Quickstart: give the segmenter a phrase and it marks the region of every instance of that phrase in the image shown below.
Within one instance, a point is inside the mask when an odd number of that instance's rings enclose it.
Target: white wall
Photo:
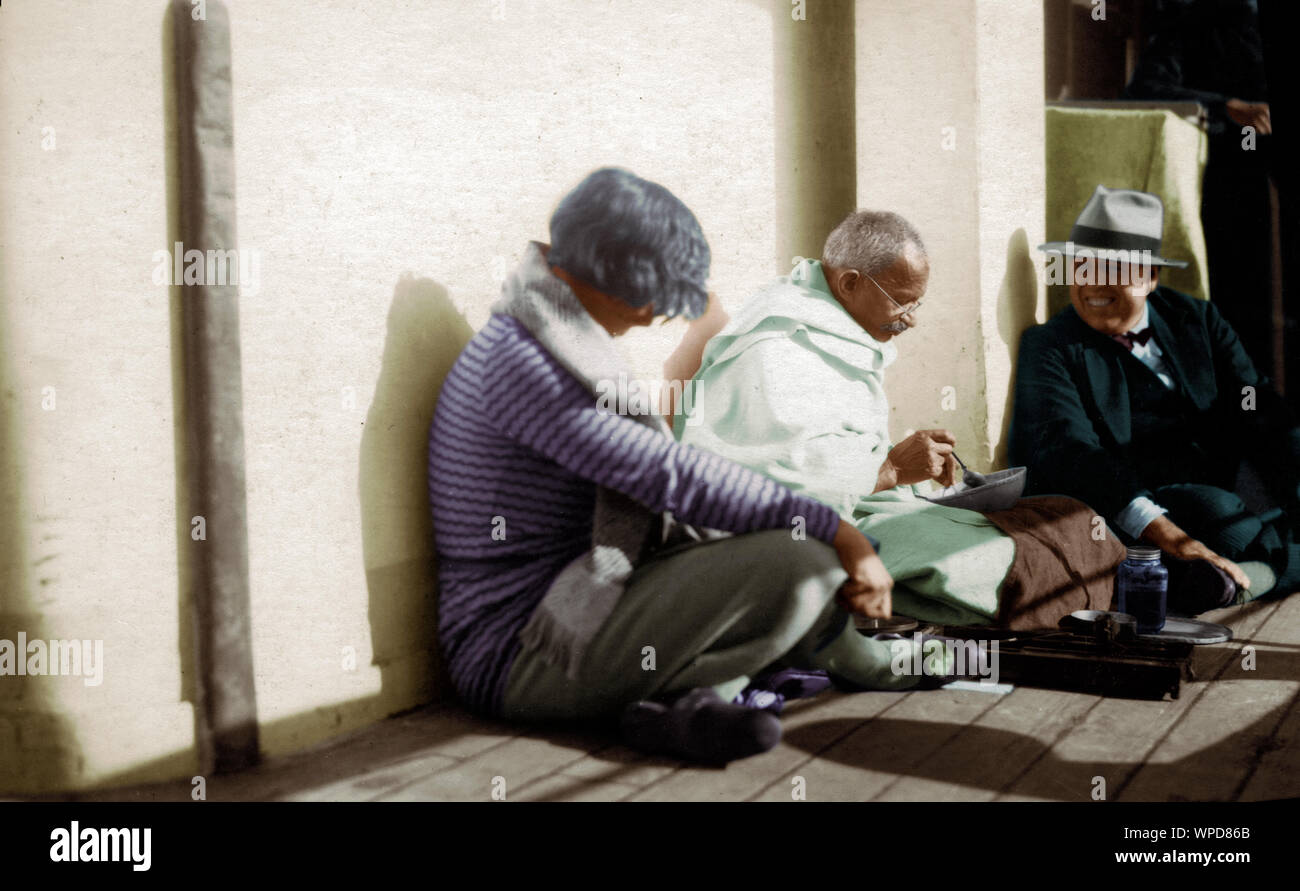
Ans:
[[[886,376],[895,441],[911,430],[944,426],[957,435],[959,455],[976,469],[989,469],[1005,459],[1001,443],[1012,358],[1021,331],[1041,315],[1042,296],[1029,246],[1042,243],[1044,166],[1042,104],[1042,10],[1029,0],[858,0],[857,9],[857,185],[859,206],[900,212],[919,229],[930,257],[931,278],[915,329],[896,339],[900,358]]]
[[[184,770],[193,734],[190,706],[181,702],[169,291],[151,284],[152,252],[166,244],[166,206],[161,5],[124,2],[82,3],[15,1],[0,9],[0,339],[0,461],[4,517],[0,529],[0,638],[102,639],[105,660],[103,683],[95,688],[69,677],[0,677],[0,788],[24,791],[109,775],[180,752],[168,769]],[[52,411],[42,407],[48,387],[53,391]]]
[[[407,632],[432,629],[427,610],[409,599],[414,587],[430,592],[422,446],[433,394],[411,382],[428,379],[429,344],[408,343],[411,328],[431,327],[441,288],[472,327],[478,327],[529,239],[547,240],[547,219],[559,198],[593,168],[614,162],[669,187],[697,212],[714,251],[713,282],[724,292],[750,277],[769,275],[774,226],[772,20],[765,7],[743,2],[625,4],[505,0],[500,20],[492,3],[236,3],[232,14],[240,243],[261,256],[261,293],[242,302],[254,643],[259,711],[267,722],[325,708],[323,726],[354,719],[338,702],[379,696],[381,711],[412,704],[432,689],[426,666],[429,642]],[[625,346],[638,373],[654,377],[683,326],[678,323],[633,336]],[[377,647],[383,660],[405,660],[419,680],[403,669],[387,680],[411,690],[381,690],[381,672],[369,667]],[[271,747],[304,743],[323,725],[268,730]],[[374,452],[388,461],[368,461],[360,436],[370,406]],[[342,648],[354,647],[361,669],[341,672]],[[396,475],[380,465],[419,458]],[[362,543],[359,530],[377,523],[385,528]],[[393,372],[382,379],[380,359],[387,349]],[[344,406],[343,388],[353,388],[354,408]]]
[[[273,753],[425,700],[439,689],[431,648],[433,586],[421,453],[437,380],[467,328],[484,322],[502,275],[531,238],[545,239],[548,215],[561,195],[595,166],[616,162],[670,187],[697,212],[714,248],[714,284],[727,298],[770,273],[774,250],[773,21],[768,5],[746,2],[616,4],[605,2],[243,2],[231,3],[239,248],[258,255],[258,282],[241,300],[254,658],[264,747]],[[178,633],[177,533],[171,312],[168,289],[151,285],[153,251],[168,247],[162,2],[14,2],[0,14],[0,54],[9,73],[0,92],[0,288],[3,294],[4,493],[18,508],[3,532],[4,632],[105,638],[108,675],[94,691],[61,678],[0,679],[2,786],[26,789],[193,770],[191,709],[180,700],[183,636]],[[633,337],[627,347],[638,373],[656,375],[681,323]],[[40,409],[44,386],[57,388],[57,410]],[[43,126],[55,127],[55,150],[41,149]],[[344,670],[346,647],[355,653],[356,670]]]
[[[1041,134],[1034,136],[1042,78],[1030,2],[859,0],[853,90],[844,82],[843,42],[823,34],[834,71],[773,63],[790,46],[819,59],[785,29],[817,27],[818,0],[800,23],[783,0],[505,1],[236,0],[231,6],[239,249],[257,254],[258,281],[240,299],[254,657],[264,750],[277,753],[427,700],[441,690],[433,648],[433,581],[422,450],[438,381],[471,329],[484,323],[503,274],[531,238],[546,239],[546,219],[560,196],[595,166],[614,162],[668,186],[698,214],[714,250],[713,287],[734,311],[749,289],[778,272],[792,245],[815,254],[839,202],[836,184],[857,182],[856,204],[902,211],[928,238],[934,267],[930,300],[890,379],[897,429],[942,422],[976,445],[968,461],[988,459],[1005,356],[992,332],[1013,227],[1025,224],[1034,244],[1041,226]],[[30,791],[193,772],[192,708],[181,699],[188,645],[177,577],[189,540],[176,513],[176,294],[151,283],[154,251],[169,246],[162,0],[10,0],[0,18],[0,407],[0,497],[15,509],[0,528],[0,634],[104,639],[106,675],[96,689],[69,678],[0,678],[0,791]],[[802,142],[777,140],[802,78],[834,80],[833,101],[795,122],[820,128],[855,101],[856,172],[843,135],[823,143],[837,170],[777,171],[776,158]],[[625,347],[638,373],[656,377],[683,323],[631,334]],[[997,134],[1005,126],[1026,140],[1023,173],[1007,175]],[[1026,52],[997,61],[1002,7]],[[940,413],[938,386],[958,386],[958,412]],[[958,152],[940,149],[940,127],[957,126]],[[1025,97],[1011,97],[1002,80],[1024,78]],[[42,410],[42,388],[55,387],[56,410]],[[796,190],[814,181],[811,212]],[[56,145],[42,149],[44,126],[54,127]]]

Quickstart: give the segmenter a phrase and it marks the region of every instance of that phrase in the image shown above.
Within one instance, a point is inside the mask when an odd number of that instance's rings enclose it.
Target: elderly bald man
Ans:
[[[1092,536],[1092,510],[1069,498],[1024,499],[1016,508],[987,515],[932,503],[923,497],[935,482],[945,487],[956,482],[955,437],[946,429],[919,430],[895,444],[890,435],[884,371],[898,358],[895,340],[917,326],[929,279],[929,258],[919,232],[897,213],[861,210],[848,216],[828,236],[820,260],[801,260],[791,273],[751,295],[737,316],[708,341],[692,384],[693,402],[675,414],[675,433],[682,442],[711,450],[834,508],[843,518],[880,542],[879,554],[894,581],[893,606],[898,613],[934,623],[978,625],[994,623],[1019,628],[1051,626],[1070,609],[1110,607],[1114,569],[1123,558],[1123,548],[1112,535]]]

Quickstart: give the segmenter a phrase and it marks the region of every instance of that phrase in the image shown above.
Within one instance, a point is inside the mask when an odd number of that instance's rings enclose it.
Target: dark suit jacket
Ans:
[[[1020,342],[1010,440],[1010,461],[1028,467],[1028,494],[1066,494],[1085,502],[1111,521],[1137,495],[1153,497],[1151,477],[1140,470],[1162,461],[1179,462],[1191,451],[1221,457],[1225,443],[1241,458],[1250,458],[1274,487],[1279,501],[1288,506],[1294,503],[1300,458],[1300,429],[1294,416],[1247,356],[1234,331],[1213,305],[1162,286],[1149,295],[1150,325],[1171,374],[1187,394],[1186,420],[1174,442],[1134,442],[1128,375],[1145,373],[1119,343],[1086,325],[1071,305],[1044,324],[1025,330]],[[1254,408],[1246,409],[1244,387],[1254,387]],[[1223,468],[1230,481],[1235,465]]]
[[[1124,88],[1123,99],[1174,101],[1181,100],[1198,101],[1207,107],[1211,133],[1230,131],[1237,142],[1241,139],[1240,128],[1227,117],[1225,104],[1229,97],[1258,102],[1269,99],[1259,16],[1246,0],[1199,0],[1193,3],[1168,4],[1167,10],[1157,13],[1129,84]]]

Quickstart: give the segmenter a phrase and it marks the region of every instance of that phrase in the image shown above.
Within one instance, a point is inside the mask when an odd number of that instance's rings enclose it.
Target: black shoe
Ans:
[[[630,747],[652,754],[669,754],[683,759],[711,765],[721,765],[770,750],[781,740],[780,719],[770,711],[724,702],[712,688],[695,688],[668,705],[649,701],[633,702],[625,708],[621,721],[622,738]]]
[[[1236,582],[1223,570],[1206,560],[1182,560],[1165,554],[1165,562],[1168,572],[1167,612],[1185,616],[1195,616],[1208,611],[1233,605],[1237,595]]]

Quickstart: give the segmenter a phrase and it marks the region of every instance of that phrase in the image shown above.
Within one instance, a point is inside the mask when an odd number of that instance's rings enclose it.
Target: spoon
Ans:
[[[983,474],[969,470],[954,450],[953,456],[961,467],[963,471],[963,476],[962,481],[968,487],[973,488],[983,485],[987,482],[987,478]]]

